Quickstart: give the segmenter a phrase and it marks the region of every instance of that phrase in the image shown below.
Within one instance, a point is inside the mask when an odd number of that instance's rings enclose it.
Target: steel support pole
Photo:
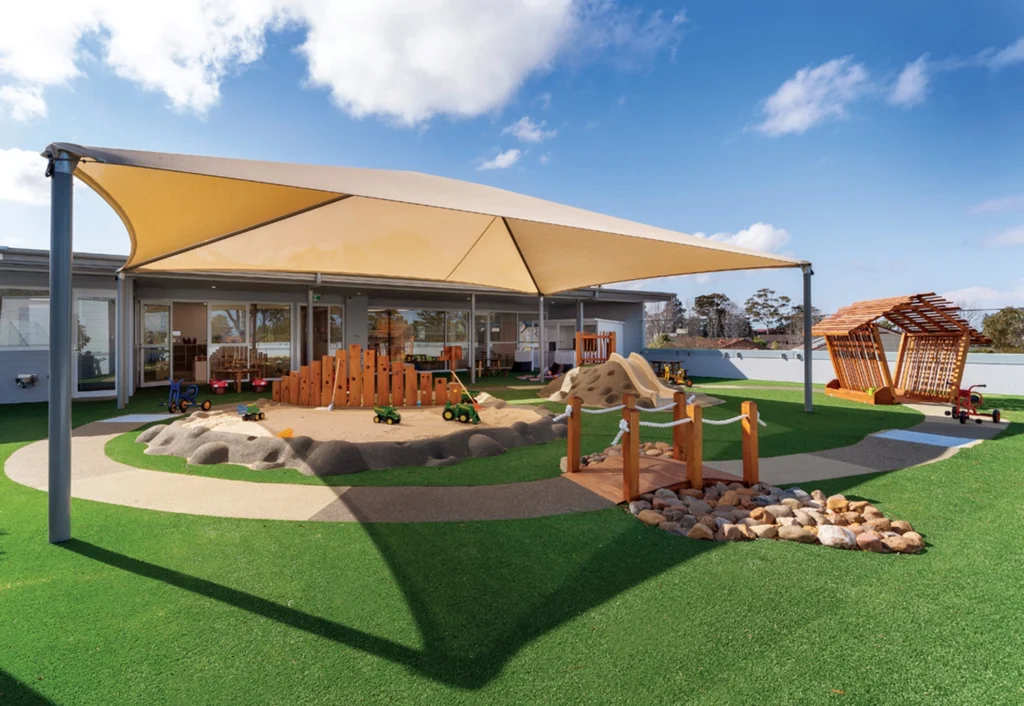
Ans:
[[[475,293],[471,293],[470,300],[470,308],[468,332],[469,350],[470,382],[476,384],[476,333],[475,329],[476,309],[476,298]]]
[[[314,358],[314,352],[313,348],[314,344],[313,315],[313,288],[307,289],[307,302],[306,323],[307,327],[306,336],[307,353],[306,360],[306,365],[310,365]]]
[[[114,348],[115,362],[115,384],[118,410],[122,410],[126,407],[127,393],[127,383],[125,374],[126,366],[125,347],[124,343],[126,332],[125,306],[126,308],[125,293],[126,288],[123,273],[117,274],[116,289],[115,344]]]
[[[49,515],[48,534],[50,543],[60,543],[71,539],[71,414],[73,347],[73,299],[72,276],[73,242],[73,173],[78,160],[61,150],[57,155],[49,155],[51,160],[47,173],[51,178],[51,226],[49,282],[50,292],[49,394],[48,417],[48,511]]]
[[[803,306],[804,358],[804,410],[809,413],[813,411],[812,393],[813,369],[812,312],[812,297],[811,278],[814,272],[809,264],[802,267],[803,277]]]
[[[576,323],[576,332],[584,332],[584,303],[582,299],[579,300],[577,300]]]
[[[545,334],[544,296],[539,296],[539,324],[538,333],[539,355],[539,367],[542,381],[545,369],[546,335]]]

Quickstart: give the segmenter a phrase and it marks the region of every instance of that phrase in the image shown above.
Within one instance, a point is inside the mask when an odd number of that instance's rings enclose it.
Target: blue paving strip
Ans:
[[[979,443],[979,439],[967,439],[958,437],[905,430],[892,430],[873,434],[876,437],[949,448],[957,448],[971,446]]]

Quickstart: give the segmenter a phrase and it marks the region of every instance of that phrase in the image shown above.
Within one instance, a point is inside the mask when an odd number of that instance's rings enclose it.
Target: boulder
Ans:
[[[863,516],[857,512],[853,511],[842,512],[840,516],[845,520],[846,524],[850,524],[859,523],[863,522]]]
[[[703,499],[703,493],[700,489],[684,488],[677,491],[678,497],[687,496],[692,498]]]
[[[666,488],[659,488],[653,492],[656,498],[670,499],[668,498],[674,499],[678,498],[677,494],[671,490]]]
[[[655,497],[652,505],[654,510],[661,510],[672,507],[684,508],[684,503],[675,497],[669,498],[659,497]]]
[[[802,489],[798,487],[794,487],[789,489],[790,491],[796,499],[802,502],[806,502],[812,500],[812,496]]]
[[[894,536],[884,537],[880,541],[891,551],[899,553],[910,553],[911,548],[911,544],[901,536],[895,535]]]
[[[714,538],[714,534],[713,530],[703,523],[699,522],[691,527],[686,536],[692,539],[705,540],[710,540]]]
[[[689,500],[684,500],[685,505],[692,514],[700,515],[703,514],[710,514],[713,509],[709,504],[702,500],[695,498],[689,498]]]
[[[677,522],[681,521],[686,514],[684,510],[675,508],[672,508],[661,511],[668,521],[672,521]]]
[[[644,500],[637,500],[629,502],[629,510],[633,515],[637,515],[644,510],[652,510],[652,504]]]
[[[473,434],[468,441],[468,449],[471,456],[475,458],[493,457],[504,453],[504,447],[489,436],[482,434]]]
[[[752,529],[750,526],[743,524],[738,524],[734,527],[737,527],[742,539],[747,540],[753,540],[757,538],[757,535],[753,533]]]
[[[883,516],[868,520],[865,524],[874,530],[879,532],[890,531],[891,527],[891,524],[889,520]]]
[[[778,537],[781,539],[803,543],[815,543],[818,537],[812,532],[805,528],[798,526],[781,526],[778,531]]]
[[[560,473],[564,474],[568,472],[568,460],[566,456],[562,456],[560,460],[559,465]]]
[[[797,510],[794,510],[794,517],[801,526],[815,525],[817,523],[812,516],[807,512],[798,508]]]
[[[826,503],[826,507],[831,510],[841,513],[846,511],[849,505],[847,500],[841,493],[827,498]]]
[[[697,517],[698,523],[703,524],[710,529],[713,530],[717,528],[716,518],[708,514],[702,514]]]
[[[793,517],[793,510],[789,506],[782,504],[767,505],[765,508],[774,518]]]
[[[791,526],[800,527],[799,523],[795,517],[779,517],[776,522],[780,526]]]
[[[895,520],[890,522],[892,531],[896,532],[902,535],[908,532],[912,532],[913,528],[909,522],[901,520]]]
[[[820,503],[826,503],[827,499],[824,493],[820,489],[816,489],[811,491],[810,495],[812,499]]]
[[[924,548],[924,538],[919,533],[912,531],[908,531],[901,536],[908,543],[911,553],[916,553],[920,551]]]
[[[817,533],[818,541],[823,545],[843,549],[853,549],[857,547],[857,538],[854,533],[843,527],[832,525],[818,526]]]
[[[869,501],[861,500],[856,501],[850,501],[848,505],[848,509],[849,511],[858,513],[863,512],[864,509],[870,505]]]
[[[680,523],[671,521],[665,521],[658,525],[659,529],[666,531],[672,532],[676,531],[680,529]]]
[[[718,502],[719,507],[722,505],[735,506],[739,504],[739,496],[735,490],[729,490],[721,496]]]
[[[804,508],[802,511],[804,512],[814,520],[814,524],[820,526],[834,524],[831,520],[821,513],[815,510]]]
[[[760,507],[756,507],[750,513],[750,518],[758,521],[763,524],[768,524],[770,525],[775,523],[775,518],[766,508]]]
[[[800,509],[802,505],[801,501],[795,498],[786,497],[781,500],[781,504],[790,508],[794,510]]]
[[[770,539],[775,538],[778,534],[779,529],[777,526],[770,524],[762,524],[751,527],[751,530],[757,538],[761,538]]]
[[[725,524],[721,529],[722,532],[726,540],[733,541],[737,541],[744,538],[739,526],[734,524]]]
[[[865,531],[857,535],[856,541],[859,548],[866,551],[878,553],[883,553],[887,550],[879,534],[873,531]]]
[[[656,526],[666,521],[666,518],[661,514],[652,510],[643,510],[639,512],[637,516],[640,521],[649,526]]]

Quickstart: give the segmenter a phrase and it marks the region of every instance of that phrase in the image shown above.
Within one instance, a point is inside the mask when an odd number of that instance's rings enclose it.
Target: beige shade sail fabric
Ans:
[[[267,162],[87,147],[55,142],[43,154],[55,155],[62,150],[80,159],[74,173],[114,207],[130,234],[132,249],[125,271],[276,272],[385,277],[471,284],[536,294],[552,294],[576,288],[663,276],[747,269],[801,267],[808,262],[740,248],[473,183],[413,172]]]

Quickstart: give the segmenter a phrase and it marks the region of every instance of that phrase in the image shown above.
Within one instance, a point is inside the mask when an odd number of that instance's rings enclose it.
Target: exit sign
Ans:
[[[321,295],[316,293],[315,292],[312,296],[312,301],[317,302],[321,301]]]

